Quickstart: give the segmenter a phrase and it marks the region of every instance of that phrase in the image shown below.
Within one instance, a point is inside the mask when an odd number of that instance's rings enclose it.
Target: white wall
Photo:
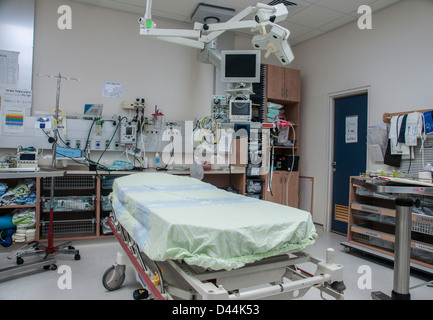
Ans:
[[[330,130],[328,100],[328,94],[361,87],[369,86],[369,125],[381,123],[383,113],[433,108],[433,35],[433,0],[406,0],[372,15],[372,30],[360,30],[355,22],[324,35],[294,47],[295,60],[290,67],[300,69],[302,73],[302,90],[300,148],[300,175],[314,177],[314,206],[313,218],[315,222],[326,225],[327,221],[328,201],[327,197],[329,164],[325,155],[329,155],[330,143],[328,138]]]
[[[81,83],[62,81],[60,108],[65,112],[82,114],[85,103],[104,103],[104,115],[118,114],[122,112],[121,107],[122,99],[102,98],[102,86],[105,81],[125,83],[125,100],[134,100],[138,98],[145,98],[147,103],[147,116],[153,112],[156,104],[165,113],[167,120],[189,120],[209,114],[211,97],[213,90],[213,66],[197,62],[195,49],[139,36],[138,18],[144,13],[130,14],[65,0],[61,2],[54,0],[36,0],[33,82],[33,115],[36,110],[50,111],[55,107],[56,91],[56,80],[37,76],[38,73],[53,74],[61,73],[63,76],[81,78]],[[72,30],[60,30],[56,25],[61,14],[57,13],[58,7],[65,4],[72,8]],[[159,28],[192,28],[192,26],[164,21],[155,20]]]

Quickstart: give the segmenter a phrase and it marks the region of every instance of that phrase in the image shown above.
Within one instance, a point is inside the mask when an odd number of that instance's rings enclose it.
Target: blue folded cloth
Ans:
[[[4,229],[15,228],[15,226],[12,221],[12,217],[13,217],[12,213],[8,213],[1,216],[0,217],[0,230]]]
[[[4,193],[4,191],[5,193],[8,187],[8,184],[6,183],[0,182],[0,192]]]
[[[15,229],[13,228],[8,228],[10,229],[0,230],[0,245],[4,246],[2,247],[7,247],[11,245],[12,243],[12,236],[15,232]]]

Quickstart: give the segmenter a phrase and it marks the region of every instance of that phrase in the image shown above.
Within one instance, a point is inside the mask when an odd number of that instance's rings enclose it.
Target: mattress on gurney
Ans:
[[[113,191],[110,195],[115,216],[143,252],[153,261],[183,260],[187,263],[215,270],[229,270],[238,268],[261,259],[295,250],[300,250],[313,243],[317,235],[310,213],[302,210],[236,194],[220,189],[212,185],[190,177],[172,175],[165,173],[138,173],[115,179],[113,185]]]

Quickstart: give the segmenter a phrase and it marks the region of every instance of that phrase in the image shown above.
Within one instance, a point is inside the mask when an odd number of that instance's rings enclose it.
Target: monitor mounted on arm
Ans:
[[[282,65],[287,65],[293,61],[294,56],[288,41],[290,31],[278,25],[277,23],[286,19],[288,15],[287,9],[282,3],[274,6],[258,3],[254,6],[250,6],[238,13],[226,22],[205,24],[196,22],[193,30],[177,29],[158,29],[152,19],[151,12],[152,0],[147,0],[145,16],[139,19],[141,35],[147,36],[203,50],[207,50],[207,45],[219,36],[226,31],[250,28],[252,32],[258,32],[259,34],[253,36],[252,43],[253,48],[257,50],[267,50],[263,57],[268,58],[273,52]],[[211,52],[208,58],[209,62],[220,68],[221,59],[215,52]],[[250,15],[254,16],[254,20],[242,20]]]

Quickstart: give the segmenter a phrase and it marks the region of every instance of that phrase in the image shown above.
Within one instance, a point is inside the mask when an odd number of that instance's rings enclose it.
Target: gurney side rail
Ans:
[[[107,219],[108,224],[112,230],[122,248],[127,255],[135,269],[146,286],[149,291],[153,294],[154,299],[159,300],[164,300],[164,298],[159,291],[155,286],[152,281],[147,275],[141,267],[125,243],[122,238],[119,234],[116,228],[113,224],[111,220],[111,218]]]

